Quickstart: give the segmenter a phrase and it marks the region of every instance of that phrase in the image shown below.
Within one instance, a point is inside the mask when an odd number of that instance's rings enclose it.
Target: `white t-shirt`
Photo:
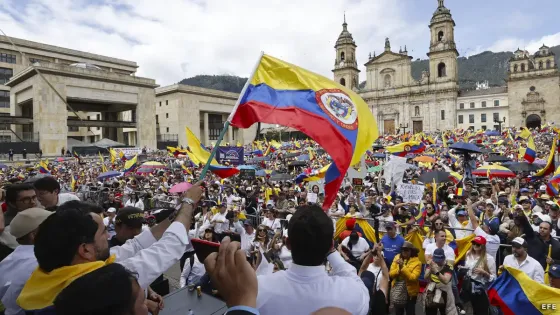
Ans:
[[[211,223],[215,223],[214,229],[215,233],[220,234],[221,234],[229,229],[229,221],[230,220],[226,219],[226,214],[218,213],[217,213],[211,218]]]
[[[500,244],[500,240],[499,236],[495,235],[490,235],[485,232],[479,226],[474,230],[474,234],[477,236],[481,236],[485,238],[487,242],[486,245],[486,250],[488,254],[489,255],[496,260],[496,256],[498,249],[499,251]]]
[[[282,228],[281,227],[280,219],[275,218],[275,219],[264,218],[262,222],[262,224],[268,227],[274,231],[277,231]]]
[[[81,200],[75,195],[70,193],[59,193],[58,196],[58,201],[57,206],[59,206],[65,203],[66,202],[74,200],[79,201]]]
[[[107,228],[108,233],[109,235],[108,239],[110,239],[115,235],[116,235],[114,219],[113,220],[113,221],[110,225],[109,221],[109,217],[106,217],[102,219],[104,223]]]
[[[446,257],[446,261],[456,260],[455,259],[455,253],[453,249],[449,246],[445,244],[442,249],[443,249]],[[436,248],[437,248],[436,243],[431,243],[426,246],[425,251],[425,256],[433,256],[433,254]]]
[[[359,258],[363,253],[369,250],[369,245],[365,239],[361,237],[359,237],[358,242],[352,246],[351,252],[352,254],[355,258]],[[346,247],[349,248],[348,244],[350,240],[350,235],[343,240],[341,244]]]
[[[375,277],[376,275],[376,286],[375,291],[379,290],[380,288],[380,282],[383,277],[383,273],[381,271],[381,267],[377,266],[372,263],[370,263],[367,268],[367,272],[368,271],[372,272]]]

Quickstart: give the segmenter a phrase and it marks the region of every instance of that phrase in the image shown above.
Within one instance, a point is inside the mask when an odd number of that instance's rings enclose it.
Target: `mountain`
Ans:
[[[459,84],[461,89],[474,89],[476,82],[488,80],[490,86],[504,86],[507,75],[507,68],[509,59],[513,56],[512,52],[495,52],[486,51],[479,54],[468,57],[458,57],[459,77]],[[185,79],[178,83],[195,86],[237,93],[241,91],[247,79],[229,75],[199,75]],[[411,69],[412,75],[414,79],[419,80],[423,70],[428,70],[430,61],[418,59],[412,62]],[[549,49],[555,54],[555,59],[557,66],[560,62],[560,46],[554,46]],[[365,81],[360,83],[360,89],[365,88]]]

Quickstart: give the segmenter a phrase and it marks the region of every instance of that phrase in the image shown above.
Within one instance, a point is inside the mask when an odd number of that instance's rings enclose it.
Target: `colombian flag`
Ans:
[[[43,174],[50,174],[50,170],[48,168],[48,164],[41,160],[39,164],[39,172]]]
[[[514,268],[506,266],[504,271],[490,286],[488,290],[488,296],[492,305],[499,306],[504,315],[551,315],[559,313],[558,306],[560,294],[560,289],[556,289],[543,284],[538,283],[525,274],[524,272]]]
[[[523,158],[529,163],[533,163],[536,158],[536,149],[533,138],[531,135],[528,139],[527,146]]]
[[[135,167],[136,169],[137,163],[137,155],[131,159],[126,161],[125,163],[124,170],[123,172],[125,173],[130,172],[134,170]]]
[[[426,148],[425,144],[423,142],[415,141],[408,141],[410,142],[405,142],[392,146],[386,147],[386,150],[390,153],[397,156],[404,157],[408,154],[418,154],[423,152]]]
[[[324,178],[330,166],[330,163],[319,170],[314,171],[308,174],[307,173],[303,173],[297,176],[294,183],[298,184],[305,181],[305,182],[316,181],[320,180],[320,179]]]
[[[555,171],[555,167],[554,158],[556,151],[557,139],[553,139],[552,145],[550,153],[547,162],[546,166],[535,174],[534,179],[537,178],[543,177],[554,173]]]
[[[209,166],[209,170],[221,178],[227,178],[235,175],[239,173],[241,171],[240,170],[234,167],[230,167],[218,165],[214,165],[212,164]]]
[[[294,128],[304,133],[317,142],[331,157],[333,161],[325,176],[325,200],[322,208],[328,209],[335,197],[349,166],[360,162],[361,157],[378,137],[378,130],[376,122],[367,104],[354,92],[326,78],[299,67],[267,55],[263,55],[252,77],[244,89],[237,106],[228,119],[232,125],[241,128],[247,128],[257,122],[282,125]]]

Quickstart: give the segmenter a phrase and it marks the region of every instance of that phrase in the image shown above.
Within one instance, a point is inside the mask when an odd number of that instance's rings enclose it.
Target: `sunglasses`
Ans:
[[[260,228],[256,230],[259,232],[266,232],[266,230],[264,229],[263,229]]]
[[[476,243],[472,243],[472,246],[481,246],[481,244]]]

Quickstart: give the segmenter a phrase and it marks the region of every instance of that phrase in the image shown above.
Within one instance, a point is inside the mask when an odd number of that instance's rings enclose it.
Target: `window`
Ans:
[[[4,143],[5,142],[11,142],[11,136],[7,135],[4,135],[0,136],[0,142]]]
[[[208,114],[208,125],[209,134],[208,136],[209,140],[217,140],[219,137],[220,133],[223,128],[222,115],[212,114]]]
[[[499,113],[493,113],[493,118],[494,122],[498,121],[500,120]]]
[[[475,131],[474,126],[469,126],[468,130],[474,131],[474,129]]]
[[[160,100],[159,104],[160,108],[162,106],[162,102]]]
[[[0,91],[0,108],[10,108],[10,92],[8,91]]]
[[[166,127],[166,132],[169,133],[169,127]]]
[[[485,131],[486,129],[487,131],[487,126],[486,125],[482,125],[481,128],[481,129]]]
[[[469,114],[469,123],[474,123],[474,114]]]
[[[132,109],[134,110],[131,110],[131,120],[132,122],[136,122],[136,116],[137,114],[136,109]]]
[[[485,108],[486,106],[486,101],[482,101],[481,103],[481,107]]]
[[[168,100],[166,100],[166,107],[168,104]]]
[[[485,113],[484,113],[482,114],[481,115],[481,122],[486,122],[486,120],[487,118]]]
[[[101,120],[100,114],[97,114],[96,116],[96,120]]]
[[[460,103],[459,106],[460,109],[464,109],[464,103]]]
[[[459,115],[458,118],[458,123],[461,124],[463,123],[463,115]]]
[[[441,110],[440,114],[441,116],[441,120],[445,120],[445,110]]]
[[[445,77],[446,75],[446,67],[445,63],[441,62],[443,63],[438,64],[438,77]]]
[[[494,100],[494,105],[495,107],[500,106],[500,101],[498,100]]]
[[[77,126],[68,126],[68,132],[77,132],[79,131],[79,127]]]
[[[16,62],[16,56],[11,54],[4,53],[0,53],[0,62],[15,64]]]
[[[525,70],[525,64],[523,64],[525,63],[521,64],[521,71],[524,72]]]
[[[101,128],[102,127],[97,127],[97,130],[100,130]]]
[[[158,115],[155,115],[156,120],[156,124],[159,124],[159,120],[158,117],[159,119]]]
[[[342,77],[339,81],[340,85],[345,86],[345,79],[343,78]]]
[[[441,42],[442,41],[444,36],[444,32],[443,31],[439,31],[438,34],[438,42]]]
[[[9,81],[9,80],[13,75],[13,70],[9,68],[0,68],[0,84],[3,84]]]
[[[169,113],[166,113],[166,118],[169,118]]]
[[[414,116],[416,117],[420,116],[420,110],[419,106],[415,106],[414,112]]]
[[[539,67],[538,65],[539,69],[543,69],[543,62],[541,61],[539,61]]]
[[[499,129],[499,125],[494,125],[494,130],[498,131]]]
[[[390,74],[386,74],[384,77],[384,85],[386,88],[391,87],[392,83],[391,76]]]
[[[0,124],[0,130],[9,130],[9,125],[7,124]],[[10,116],[10,114],[8,113],[0,113],[0,116]]]
[[[87,116],[87,120],[91,120],[91,117],[89,116]]]
[[[29,58],[29,62],[32,64],[37,63],[47,63],[47,61],[35,58]]]
[[[547,60],[546,63],[546,67],[547,69],[551,68],[551,60]]]
[[[345,60],[345,54],[346,53],[342,52],[340,54],[340,60],[343,61]]]
[[[470,107],[471,109],[475,108],[475,103],[473,102],[470,103]]]
[[[518,70],[518,66],[516,63],[514,66],[514,72],[517,72]]]

